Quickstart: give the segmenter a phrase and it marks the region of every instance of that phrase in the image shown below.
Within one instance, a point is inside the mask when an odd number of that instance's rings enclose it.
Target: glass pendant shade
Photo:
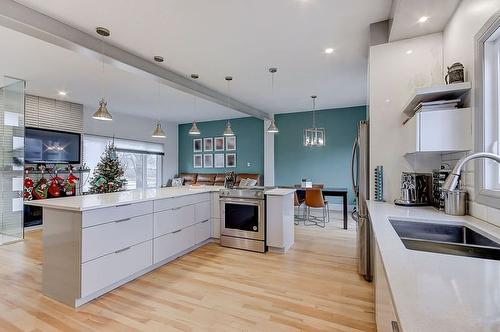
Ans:
[[[99,102],[99,107],[97,111],[93,114],[92,118],[99,120],[110,121],[112,120],[112,117],[110,113],[108,112],[107,107],[107,102],[106,102],[103,97]]]
[[[157,138],[165,138],[166,136],[165,132],[164,131],[161,127],[161,123],[159,122],[157,122],[156,127],[152,135],[152,137]]]
[[[324,128],[317,128],[316,125],[315,109],[316,103],[315,105],[316,96],[311,96],[312,100],[312,127],[310,128],[304,129],[303,138],[303,143],[305,147],[321,147],[325,146],[326,139],[325,130]]]
[[[267,130],[268,133],[279,133],[279,131],[275,123],[275,120],[273,119],[270,124]]]
[[[201,133],[198,127],[197,126],[196,122],[193,122],[192,126],[189,131],[189,135],[200,135]]]
[[[323,128],[307,128],[309,129],[304,129],[304,146],[309,147],[321,147],[325,146],[325,129]]]
[[[225,136],[234,136],[234,133],[231,127],[230,121],[227,121],[226,127],[223,134]]]

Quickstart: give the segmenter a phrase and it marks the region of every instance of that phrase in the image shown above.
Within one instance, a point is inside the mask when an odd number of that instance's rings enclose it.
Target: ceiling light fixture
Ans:
[[[334,49],[332,48],[326,48],[324,51],[324,53],[328,54],[332,54],[334,51]]]
[[[166,138],[166,135],[163,129],[162,129],[160,120],[158,120],[154,131],[152,135],[153,138]],[[157,100],[158,108],[161,109],[160,92],[160,83],[158,80],[157,85]],[[159,63],[163,61],[163,58],[160,56],[156,56],[155,55],[154,60]]]
[[[226,76],[225,79],[227,83],[227,107],[229,111],[230,109],[230,83],[232,80],[233,79],[232,76]],[[224,136],[233,136],[235,135],[231,127],[231,124],[229,120],[228,120],[226,124],[226,127],[223,133]]]
[[[413,53],[413,50],[409,49],[411,50],[407,50],[406,53],[407,55],[408,53],[408,55]]]
[[[428,16],[424,16],[420,17],[418,21],[419,23],[423,23],[427,21],[429,18]]]
[[[200,135],[201,133],[201,132],[197,126],[196,121],[193,121],[192,126],[189,131],[189,135]],[[196,95],[193,94],[194,100],[194,114],[198,113],[197,112],[197,99]],[[199,78],[199,75],[197,74],[191,74],[191,78],[195,80]]]
[[[67,96],[67,92],[65,91],[58,91],[58,94],[61,96]]]
[[[96,112],[91,117],[97,120],[110,121],[112,120],[112,116],[107,109],[107,103],[103,97],[99,102],[99,106]],[[101,52],[102,64],[101,93],[104,94],[104,57],[103,52],[104,42],[101,38]],[[101,27],[96,27],[96,31],[100,36],[107,37],[110,35],[110,31],[108,29]]]
[[[326,139],[325,134],[325,129],[316,127],[315,115],[316,101],[317,96],[311,96],[312,102],[312,112],[313,120],[311,128],[304,129],[303,137],[304,139],[303,144],[307,147],[324,147]]]
[[[271,67],[273,68],[269,68],[269,72],[271,73],[271,89],[272,99],[274,103],[274,75],[277,71],[277,68]],[[279,131],[275,123],[274,116],[273,114],[273,119],[272,117],[271,122],[267,130],[268,133],[278,133]]]

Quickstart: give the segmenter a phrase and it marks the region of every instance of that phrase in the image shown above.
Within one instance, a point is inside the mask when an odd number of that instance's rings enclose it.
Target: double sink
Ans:
[[[437,224],[437,223],[409,221],[404,220],[390,219],[390,222],[406,248],[414,250],[479,258],[496,260],[500,260],[500,241],[493,240],[464,225]]]

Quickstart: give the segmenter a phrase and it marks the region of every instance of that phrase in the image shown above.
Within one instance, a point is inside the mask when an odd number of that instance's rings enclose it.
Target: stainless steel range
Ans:
[[[222,246],[260,252],[266,252],[265,233],[265,196],[263,187],[254,187],[250,188],[243,188],[221,189],[219,194],[220,198],[221,224],[221,237],[220,242]]]

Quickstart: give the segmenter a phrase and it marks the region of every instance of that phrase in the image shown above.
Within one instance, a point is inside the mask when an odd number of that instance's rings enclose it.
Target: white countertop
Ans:
[[[296,190],[297,189],[289,188],[273,188],[275,189],[270,189],[265,191],[266,196],[267,195],[276,196],[286,196],[286,195],[294,193]]]
[[[219,186],[184,186],[182,187],[172,187],[142,190],[133,190],[113,193],[77,196],[28,201],[23,202],[27,205],[44,207],[58,209],[78,211],[82,211],[114,206],[123,204],[127,204],[160,199],[171,198],[189,195],[213,192],[217,192],[225,187]],[[278,195],[283,196],[294,192],[296,189],[280,188],[275,188],[264,191],[268,195]]]
[[[388,218],[412,219],[442,223],[465,223],[471,228],[483,234],[488,233],[488,237],[500,239],[500,228],[469,216],[459,217],[449,216],[430,207],[399,207],[388,203],[368,202],[368,208],[374,231],[385,268],[400,326],[404,332],[447,331],[462,331],[487,332],[500,331],[500,261],[410,250],[405,247],[389,222]]]
[[[103,194],[88,195],[48,199],[40,200],[26,201],[25,204],[35,206],[67,210],[82,211],[113,206],[167,198],[171,198],[189,195],[213,192],[216,192],[223,188],[219,186],[184,186],[182,187],[172,187],[152,189],[142,190],[133,190],[113,193]]]

